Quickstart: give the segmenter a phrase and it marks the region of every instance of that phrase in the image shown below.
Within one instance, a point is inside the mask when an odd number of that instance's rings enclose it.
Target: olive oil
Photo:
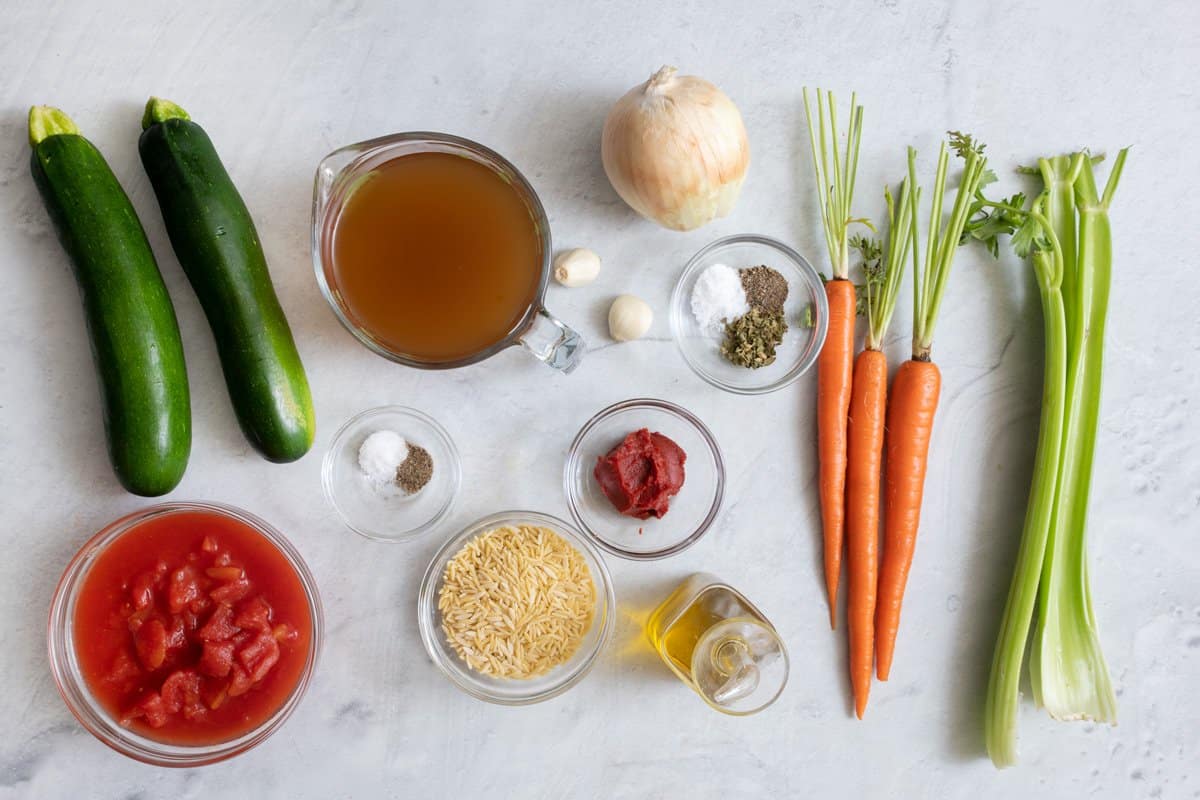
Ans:
[[[774,701],[787,683],[788,665],[786,651],[774,628],[762,613],[741,594],[709,573],[697,573],[685,580],[652,612],[647,623],[647,634],[653,647],[670,669],[714,708],[728,714],[743,715],[757,712]]]

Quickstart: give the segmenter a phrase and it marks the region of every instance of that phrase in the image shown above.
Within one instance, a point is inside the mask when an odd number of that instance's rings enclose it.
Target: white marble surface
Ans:
[[[1152,13],[1122,0],[1082,3],[789,3],[494,3],[111,3],[0,3],[0,343],[0,543],[0,798],[421,797],[569,798],[946,797],[1200,797],[1200,592],[1200,460],[1195,455],[1200,330],[1196,191],[1200,14],[1191,2],[1160,3]],[[1001,774],[981,754],[982,694],[1025,501],[1036,429],[1041,357],[1039,310],[1023,265],[962,253],[946,299],[935,351],[946,385],[932,450],[922,531],[892,681],[875,686],[866,722],[849,714],[843,632],[829,633],[819,573],[811,378],[769,397],[741,398],[717,392],[689,373],[669,339],[664,310],[673,279],[688,256],[716,236],[750,230],[778,236],[822,260],[798,90],[805,84],[858,89],[868,111],[859,184],[864,212],[882,213],[877,187],[900,172],[903,145],[918,145],[926,173],[940,133],[950,127],[978,132],[1009,189],[1021,182],[1003,168],[1052,150],[1136,144],[1114,210],[1116,264],[1091,526],[1096,609],[1120,701],[1120,727],[1054,724],[1027,704],[1022,715],[1022,764]],[[257,750],[222,765],[184,772],[145,767],[110,752],[75,724],[53,687],[45,654],[45,614],[56,577],[80,543],[111,518],[148,504],[119,490],[105,458],[94,377],[72,278],[29,177],[24,113],[35,102],[64,107],[107,156],[141,214],[179,313],[191,377],[195,442],[187,477],[171,497],[226,501],[255,511],[287,532],[317,573],[329,631],[313,689],[286,728]],[[335,428],[351,414],[378,403],[406,403],[437,414],[464,451],[465,488],[449,527],[508,506],[567,514],[559,476],[566,447],[580,424],[603,404],[636,395],[664,396],[690,407],[714,428],[729,461],[729,500],[713,532],[687,553],[659,564],[612,561],[622,618],[615,640],[589,678],[565,696],[533,708],[493,708],[457,692],[427,661],[413,620],[417,580],[448,527],[415,545],[375,545],[341,528],[320,494],[320,458]],[[441,374],[402,369],[371,356],[340,328],[318,293],[307,252],[312,168],[334,146],[417,127],[474,137],[509,155],[541,192],[559,246],[590,245],[606,258],[602,279],[589,290],[551,289],[548,305],[587,336],[594,347],[577,373],[564,378],[514,350],[473,368]],[[270,466],[250,451],[235,425],[206,324],[169,246],[135,147],[142,102],[153,92],[179,101],[208,128],[252,210],[313,383],[320,430],[312,454],[291,466]],[[598,135],[608,104],[664,61],[715,80],[743,109],[754,157],[740,205],[730,217],[688,235],[663,231],[631,214],[610,189],[599,166]],[[793,654],[792,682],[777,705],[753,719],[718,716],[670,676],[641,643],[638,617],[688,572],[711,569],[746,591],[777,624]],[[643,294],[660,314],[647,341],[616,346],[605,338],[606,302],[623,290]],[[903,357],[909,320],[902,302],[890,354]]]

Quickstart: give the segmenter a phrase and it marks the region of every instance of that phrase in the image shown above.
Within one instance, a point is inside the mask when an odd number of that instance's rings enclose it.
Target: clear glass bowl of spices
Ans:
[[[749,234],[725,237],[708,244],[688,262],[677,283],[671,299],[670,316],[671,332],[687,364],[705,381],[724,390],[747,395],[772,392],[792,383],[814,365],[826,335],[828,308],[822,277],[804,257],[788,246],[770,237]]]
[[[368,538],[381,541],[407,541],[430,530],[447,516],[462,484],[459,454],[448,432],[433,418],[415,409],[394,405],[369,409],[351,418],[336,433],[323,461],[322,478],[326,497],[348,528]]]

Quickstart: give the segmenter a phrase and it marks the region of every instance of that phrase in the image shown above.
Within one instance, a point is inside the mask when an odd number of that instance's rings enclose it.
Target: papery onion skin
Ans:
[[[701,77],[676,75],[675,67],[664,67],[646,82],[630,90],[615,105],[605,121],[602,138],[602,158],[606,174],[620,197],[638,213],[668,228],[681,231],[692,230],[729,213],[736,202],[750,161],[749,142],[739,110],[721,90]]]

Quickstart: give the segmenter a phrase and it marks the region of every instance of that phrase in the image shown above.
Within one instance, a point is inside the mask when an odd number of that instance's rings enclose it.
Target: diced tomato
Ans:
[[[253,730],[286,702],[305,666],[299,642],[306,642],[311,618],[302,583],[285,556],[264,546],[261,534],[246,525],[214,515],[187,512],[152,518],[114,540],[91,566],[74,613],[75,652],[91,693],[113,719],[158,742],[183,745],[228,741]]]
[[[130,594],[134,608],[139,610],[151,607],[154,602],[154,586],[159,577],[151,572],[144,572],[137,575],[132,582],[130,589]]]
[[[182,710],[183,717],[189,721],[193,721],[204,718],[208,713],[208,709],[201,701],[197,700],[185,704]]]
[[[208,620],[196,633],[196,637],[202,641],[222,641],[230,639],[241,630],[233,623],[233,608],[227,604],[219,604],[212,613]]]
[[[158,692],[146,691],[138,700],[125,714],[121,720],[121,724],[127,726],[136,719],[144,719],[147,725],[153,728],[159,728],[166,724],[168,717],[164,702]]]
[[[235,619],[235,624],[244,629],[262,631],[270,629],[272,612],[270,607],[260,595],[242,603]]]
[[[252,674],[257,664],[265,658],[269,651],[280,649],[280,645],[270,633],[264,632],[255,637],[238,649],[238,661]]]
[[[280,659],[280,651],[277,643],[272,636],[269,640],[272,644],[270,645],[267,653],[256,665],[252,673],[252,676],[256,682],[263,680]]]
[[[180,669],[170,674],[163,683],[160,691],[160,695],[167,713],[172,714],[179,713],[186,705],[193,705],[199,702],[201,683],[201,677],[195,670],[187,669]]]
[[[248,672],[240,665],[235,663],[232,667],[232,677],[226,693],[228,697],[237,697],[246,693],[253,686],[253,681]]]
[[[187,646],[187,632],[184,619],[180,616],[174,616],[167,631],[167,648],[170,650],[177,650]]]
[[[205,570],[205,574],[209,577],[216,580],[226,582],[238,580],[243,577],[244,573],[241,567],[233,566],[224,566],[220,567],[210,567]]]
[[[264,631],[239,650],[237,656],[243,667],[248,671],[253,682],[261,681],[279,659],[280,653],[278,643],[270,631]]]
[[[239,648],[237,654],[238,661],[249,671],[253,673],[253,667],[265,656],[269,642],[274,643],[277,649],[277,644],[271,635],[261,633]]]
[[[297,640],[299,636],[299,632],[291,625],[284,623],[276,626],[272,629],[272,634],[277,641],[282,643],[285,642],[291,643]]]
[[[129,615],[125,621],[129,631],[135,634],[147,619],[153,615],[155,610],[151,607],[147,607],[136,611]]]
[[[257,634],[251,631],[241,631],[233,637],[232,641],[235,646],[235,652],[239,651],[249,643]]]
[[[126,649],[122,649],[117,654],[109,671],[104,678],[107,682],[117,685],[122,685],[131,680],[140,677],[142,671]]]
[[[233,603],[238,601],[245,597],[250,591],[250,583],[243,577],[233,581],[222,584],[210,592],[210,597],[215,601],[219,603]]]
[[[135,646],[139,660],[146,669],[152,671],[161,667],[165,660],[167,648],[167,634],[166,629],[161,620],[155,618],[147,621],[138,628],[134,635]]]
[[[223,683],[212,685],[204,692],[204,702],[209,709],[214,711],[220,708],[227,696],[228,688],[228,683]]]
[[[212,607],[213,603],[209,597],[202,596],[188,604],[188,610],[195,615],[202,615]]]
[[[215,677],[224,677],[228,675],[233,663],[234,652],[236,645],[231,641],[216,642],[212,641],[206,641],[203,646],[203,650],[198,667],[201,672],[207,675]]]
[[[202,596],[202,592],[199,580],[199,573],[188,564],[171,573],[168,591],[168,604],[170,612],[174,614],[182,612],[190,602]]]

